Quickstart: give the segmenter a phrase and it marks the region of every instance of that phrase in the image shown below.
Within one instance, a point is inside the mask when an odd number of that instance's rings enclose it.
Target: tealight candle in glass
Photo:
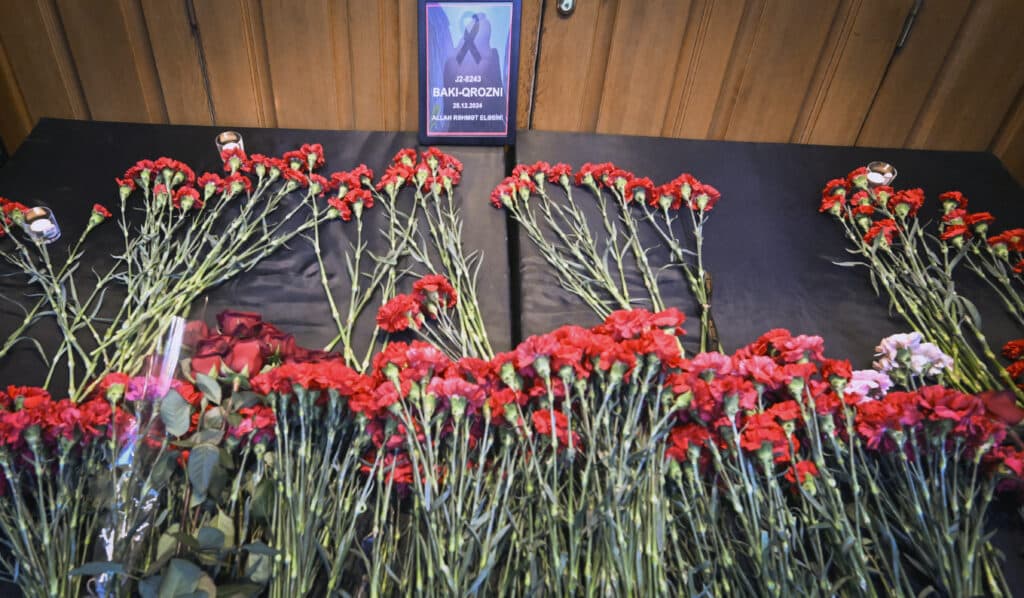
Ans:
[[[60,238],[61,233],[60,229],[52,212],[49,208],[38,206],[30,209],[25,212],[22,227],[26,234],[34,241],[47,244],[55,241]]]
[[[224,131],[216,136],[215,143],[218,150],[218,154],[222,155],[225,150],[237,148],[244,152],[244,145],[242,135],[236,131]]]
[[[873,187],[877,186],[890,185],[897,175],[896,169],[890,163],[879,161],[872,161],[867,166],[868,171],[867,178],[869,185]]]

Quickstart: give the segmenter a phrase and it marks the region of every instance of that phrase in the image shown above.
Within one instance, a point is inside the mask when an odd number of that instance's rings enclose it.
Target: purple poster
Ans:
[[[503,144],[512,142],[515,128],[515,76],[518,60],[518,29],[519,1],[439,1],[421,0],[420,29],[420,138],[425,143],[456,143]]]

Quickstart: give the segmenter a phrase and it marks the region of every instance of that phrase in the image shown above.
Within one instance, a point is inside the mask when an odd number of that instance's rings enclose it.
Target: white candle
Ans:
[[[37,233],[45,233],[51,230],[54,226],[52,222],[45,218],[41,218],[34,221],[30,223],[30,230]]]
[[[886,181],[886,177],[884,174],[876,172],[870,172],[867,174],[867,178],[870,183],[876,185],[883,185]]]

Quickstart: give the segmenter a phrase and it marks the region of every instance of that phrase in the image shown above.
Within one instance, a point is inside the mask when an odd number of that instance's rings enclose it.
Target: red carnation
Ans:
[[[447,278],[438,274],[431,274],[423,277],[413,284],[413,293],[422,306],[426,308],[428,313],[435,314],[438,307],[454,308],[457,303],[458,294]]]
[[[967,209],[968,202],[967,198],[959,191],[948,191],[939,195],[939,198],[943,205],[945,210],[951,209],[955,205],[956,208],[963,209]]]
[[[875,239],[881,235],[884,239],[886,244],[891,244],[894,235],[898,229],[896,222],[891,219],[885,219],[874,222],[863,238],[865,243],[869,244],[873,243]]]
[[[564,413],[554,410],[542,409],[534,412],[531,417],[534,428],[538,434],[551,438],[554,444],[561,446],[572,446],[578,449],[581,445],[579,435],[575,432],[570,432],[567,418]]]
[[[410,327],[419,328],[423,322],[423,316],[420,310],[420,303],[411,295],[400,294],[396,296],[386,303],[378,310],[377,319],[378,326],[386,332],[392,333],[405,330]]]
[[[791,467],[787,469],[785,476],[786,480],[794,484],[798,484],[802,485],[808,482],[808,480],[819,475],[819,471],[814,462],[807,460],[802,460],[797,462]]]

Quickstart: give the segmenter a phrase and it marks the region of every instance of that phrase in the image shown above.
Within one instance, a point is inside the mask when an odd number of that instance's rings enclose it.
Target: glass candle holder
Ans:
[[[870,186],[885,186],[890,185],[892,181],[896,178],[897,172],[895,168],[889,163],[881,161],[872,161],[867,166],[868,171],[867,176],[867,180]]]
[[[48,244],[53,242],[60,238],[61,232],[53,213],[49,208],[38,206],[30,209],[25,212],[22,227],[26,234],[34,241]]]
[[[244,142],[241,134],[236,131],[223,131],[215,137],[215,143],[218,150],[218,155],[223,154],[224,151],[229,149],[238,148],[244,152]]]

